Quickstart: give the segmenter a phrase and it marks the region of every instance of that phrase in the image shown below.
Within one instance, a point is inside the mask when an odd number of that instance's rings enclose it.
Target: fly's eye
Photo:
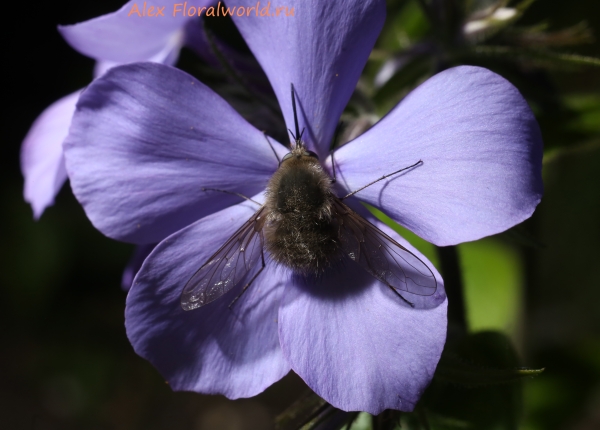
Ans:
[[[293,155],[290,151],[290,153],[288,153],[282,158],[281,163],[282,163],[287,160],[293,157]]]
[[[316,158],[317,160],[319,159],[317,154],[315,152],[308,150],[306,151],[306,155],[308,155],[308,156]]]

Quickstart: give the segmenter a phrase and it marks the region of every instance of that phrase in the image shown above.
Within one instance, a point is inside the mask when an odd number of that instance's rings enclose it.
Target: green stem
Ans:
[[[466,312],[463,290],[463,281],[458,252],[456,246],[437,247],[438,254],[441,266],[441,270],[444,281],[444,285],[448,299],[448,320],[465,331],[467,331]]]

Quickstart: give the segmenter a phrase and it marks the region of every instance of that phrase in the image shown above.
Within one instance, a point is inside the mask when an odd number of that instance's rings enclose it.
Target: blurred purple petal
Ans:
[[[267,74],[279,101],[288,128],[294,130],[290,85],[294,84],[297,97],[300,130],[307,127],[303,137],[307,144],[324,159],[328,152],[337,123],[354,89],[385,19],[385,0],[353,0],[342,3],[317,0],[305,1],[286,1],[285,7],[294,8],[294,16],[282,16],[286,13],[281,11],[280,16],[264,17],[253,15],[233,18],[248,45]],[[235,6],[253,7],[257,2],[246,0],[234,0],[226,2],[229,7]],[[276,14],[276,5],[271,5],[271,14]]]
[[[184,32],[184,25],[190,18],[179,13],[173,16],[173,5],[178,2],[171,0],[149,0],[145,2],[129,1],[118,11],[94,18],[84,22],[72,25],[59,26],[59,30],[67,42],[75,49],[88,57],[120,63],[125,63],[139,61],[147,61],[165,51],[178,51],[185,39]],[[164,16],[153,17],[147,16],[139,16],[134,10],[134,4],[141,13],[145,4],[147,12],[151,6],[156,14],[157,8],[164,8]],[[211,0],[188,0],[188,6],[205,6],[213,2]]]
[[[25,200],[31,204],[33,209],[35,219],[39,218],[45,209],[54,203],[55,197],[67,178],[62,148],[62,144],[68,133],[70,123],[80,91],[77,91],[57,101],[48,107],[34,122],[23,142],[21,150],[21,169],[25,179],[24,196]]]
[[[93,75],[98,78],[111,68],[123,62],[146,61],[158,62],[171,65],[177,61],[180,49],[185,40],[184,31],[191,18],[179,16],[175,18],[166,13],[164,18],[139,17],[135,14],[127,16],[136,2],[130,1],[116,12],[89,20],[83,23],[67,26],[59,26],[59,30],[71,45],[82,53],[98,60]],[[43,112],[30,130],[22,146],[21,155],[22,171],[25,177],[25,200],[32,205],[35,218],[39,218],[46,207],[53,204],[54,198],[67,178],[62,151],[62,144],[68,133],[71,118],[80,92],[79,91],[56,102]],[[144,3],[149,7],[165,7],[165,12],[176,2],[150,1]],[[211,3],[210,0],[189,1],[189,3],[203,5]]]
[[[177,62],[179,55],[181,46],[171,47],[173,46],[166,46],[164,49],[146,60],[150,62],[154,62],[163,64],[168,65],[173,65]],[[94,78],[98,78],[107,72],[111,68],[122,64],[122,63],[111,61],[101,60],[96,62],[94,69]]]
[[[287,272],[269,265],[232,307],[228,306],[241,289],[241,284],[217,300],[191,312],[182,311],[180,300],[182,289],[193,274],[258,208],[255,204],[245,202],[208,216],[169,237],[159,244],[146,260],[136,278],[127,298],[126,319],[127,334],[137,353],[151,362],[175,390],[191,390],[205,393],[222,394],[230,398],[248,397],[258,394],[288,373],[289,367],[282,355],[277,332],[277,314],[283,283],[287,278]]]
[[[335,160],[338,182],[352,192],[382,176],[422,160],[423,164],[368,187],[357,194],[360,199],[380,208],[400,223],[428,241],[443,246],[476,239],[501,232],[528,218],[540,201],[543,189],[541,174],[542,142],[540,131],[532,112],[518,90],[503,78],[483,68],[464,66],[444,71],[430,79],[413,91],[390,113],[363,135],[336,151]]]
[[[74,192],[93,224],[108,237],[140,244],[156,242],[202,217],[240,201],[239,197],[214,191],[203,191],[202,187],[229,190],[249,196],[261,191],[279,164],[263,133],[250,125],[221,98],[194,78],[174,68],[153,63],[139,63],[114,68],[91,84],[82,95],[64,146],[70,180]],[[281,156],[288,152],[284,147],[271,139],[271,143]]]
[[[140,245],[136,246],[133,254],[132,255],[123,272],[121,282],[121,286],[124,291],[128,291],[131,287],[134,278],[141,267],[145,259],[156,246],[158,244],[148,244],[144,245]]]
[[[120,65],[120,63],[118,63],[110,61],[98,61],[95,63],[94,70],[94,79],[95,79],[103,75],[110,69],[116,66]]]
[[[299,276],[287,284],[279,314],[279,332],[282,349],[293,370],[320,396],[336,407],[346,411],[365,411],[376,415],[387,408],[411,411],[432,378],[445,342],[447,321],[446,315],[447,303],[441,278],[433,266],[403,239],[378,221],[377,226],[420,257],[431,267],[438,279],[438,289],[434,295],[427,297],[403,294],[409,300],[419,304],[413,309],[399,298],[387,287],[351,261],[341,270],[330,272],[317,281],[307,281]]]

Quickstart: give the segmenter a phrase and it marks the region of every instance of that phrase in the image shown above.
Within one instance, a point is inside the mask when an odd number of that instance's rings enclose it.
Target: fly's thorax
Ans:
[[[332,208],[334,196],[331,189],[331,180],[316,158],[294,151],[281,164],[267,186],[266,203],[268,218],[264,228],[265,245],[273,260],[299,271],[306,272],[319,272],[331,265],[332,261],[338,259],[339,249],[338,231],[332,218]]]
[[[309,214],[324,217],[328,216],[330,212],[331,179],[324,171],[318,160],[308,156],[294,156],[282,162],[282,163],[269,182],[267,189],[267,204],[271,210],[282,215],[291,214]]]

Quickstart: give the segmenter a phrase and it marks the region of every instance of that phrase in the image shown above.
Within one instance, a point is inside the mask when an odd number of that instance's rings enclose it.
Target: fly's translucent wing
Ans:
[[[184,310],[192,310],[212,302],[229,291],[245,279],[247,274],[257,267],[262,255],[263,243],[262,227],[265,219],[261,215],[264,210],[263,206],[238,230],[229,238],[223,246],[202,265],[186,284],[181,295],[181,305]]]
[[[434,294],[437,288],[437,281],[431,269],[418,257],[361,216],[353,211],[340,200],[336,199],[334,205],[340,225],[339,229],[342,251],[380,281],[397,291],[426,296]]]

